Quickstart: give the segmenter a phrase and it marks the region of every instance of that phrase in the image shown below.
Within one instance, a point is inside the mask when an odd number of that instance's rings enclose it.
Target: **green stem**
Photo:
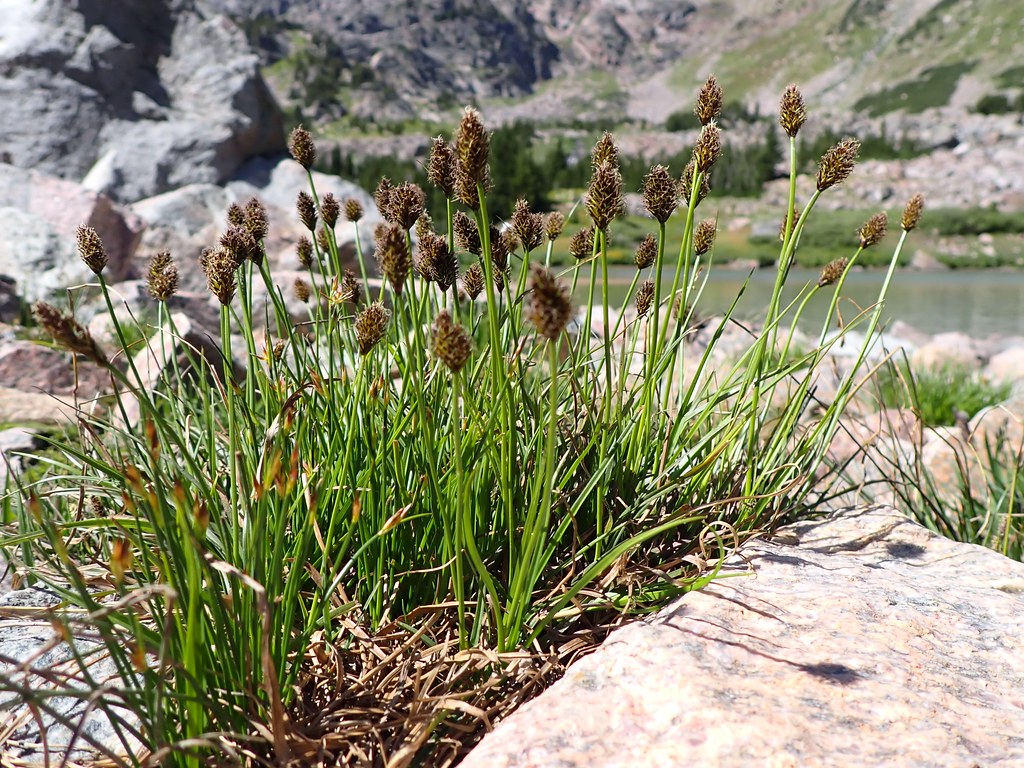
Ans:
[[[455,373],[453,377],[452,401],[453,409],[453,424],[452,433],[456,464],[457,486],[457,499],[456,528],[462,531],[467,554],[474,568],[483,582],[489,596],[494,619],[498,652],[504,652],[513,649],[506,645],[506,638],[500,614],[500,605],[498,592],[493,579],[486,567],[477,548],[473,526],[473,516],[466,501],[467,482],[462,454],[461,439],[462,424],[461,419],[462,384],[461,373]],[[460,598],[460,645],[465,642],[464,611],[464,598]],[[457,567],[461,570],[461,550],[457,549],[455,553]],[[457,596],[463,590],[458,587]]]
[[[604,419],[606,424],[610,421],[613,398],[612,383],[612,357],[613,353],[611,339],[610,306],[608,293],[609,287],[607,248],[607,233],[603,230],[599,230],[602,274],[603,333],[604,341],[603,353],[605,370],[605,398]]]

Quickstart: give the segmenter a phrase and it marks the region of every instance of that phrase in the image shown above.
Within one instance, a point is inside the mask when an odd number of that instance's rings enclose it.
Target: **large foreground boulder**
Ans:
[[[248,157],[284,149],[283,117],[259,72],[258,60],[239,29],[226,17],[209,13],[192,0],[82,0],[73,4],[57,0],[3,0],[0,4],[0,104],[0,144],[11,164],[85,182],[88,187],[122,201],[138,200],[189,183],[225,181]]]
[[[1024,606],[1024,566],[989,550],[939,538],[890,509],[861,509],[783,528],[772,540],[752,543],[723,570],[727,577],[672,604],[650,621],[636,623],[612,634],[599,651],[575,664],[561,681],[499,725],[462,764],[463,768],[674,766],[1024,766],[1024,644],[1019,625]]]

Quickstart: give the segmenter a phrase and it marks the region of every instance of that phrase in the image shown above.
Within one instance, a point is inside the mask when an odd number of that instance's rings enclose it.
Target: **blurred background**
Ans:
[[[629,282],[633,247],[650,229],[636,193],[650,164],[665,163],[677,176],[685,164],[699,125],[692,112],[693,97],[709,73],[717,76],[725,92],[725,154],[715,169],[712,194],[701,211],[720,220],[714,260],[735,270],[716,270],[708,297],[733,295],[751,270],[773,264],[788,180],[788,142],[774,120],[779,96],[790,82],[800,85],[810,114],[800,137],[800,168],[812,176],[819,155],[841,136],[862,140],[861,162],[850,181],[825,195],[818,206],[836,211],[813,218],[799,247],[797,278],[810,278],[824,262],[853,253],[858,225],[880,209],[896,214],[916,191],[926,195],[927,213],[900,266],[909,268],[892,293],[890,315],[930,332],[1024,334],[1024,16],[1024,4],[987,0],[793,0],[770,2],[711,0],[451,0],[358,2],[313,0],[0,0],[0,161],[11,183],[24,168],[80,184],[143,220],[127,224],[125,277],[135,257],[166,245],[194,259],[211,220],[246,188],[289,202],[275,175],[288,129],[301,123],[314,132],[319,148],[318,168],[371,194],[381,176],[419,181],[430,192],[422,167],[433,135],[450,136],[464,104],[479,107],[493,135],[493,214],[506,217],[519,196],[535,209],[573,212],[589,177],[589,150],[602,131],[612,131],[621,151],[630,215],[612,228],[612,256],[624,264],[615,281]],[[54,269],[44,256],[28,258],[9,244],[0,247],[0,270],[23,286],[25,261]],[[887,262],[896,237],[891,236],[861,260],[866,267]],[[22,231],[30,225],[1,206],[26,208],[17,194],[0,192],[0,218],[17,218]],[[219,188],[179,197],[174,207],[151,199],[200,184]],[[753,272],[750,301],[770,279]],[[863,279],[865,298],[878,288],[869,271]]]

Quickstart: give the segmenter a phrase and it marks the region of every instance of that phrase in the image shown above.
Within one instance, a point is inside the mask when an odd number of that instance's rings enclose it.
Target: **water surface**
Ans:
[[[930,272],[902,271],[894,274],[883,313],[883,321],[902,320],[919,330],[932,334],[958,330],[978,338],[993,335],[1024,335],[1024,271],[980,270],[953,270]],[[718,268],[712,270],[698,307],[705,314],[725,311],[748,278],[747,272]],[[885,275],[881,270],[850,272],[843,289],[840,307],[844,317],[852,317],[862,308],[870,307],[875,303]],[[762,316],[770,297],[775,278],[774,269],[755,270],[750,277],[737,309],[738,317],[750,319]],[[809,302],[801,326],[806,330],[819,328],[832,296],[832,288],[824,288]],[[636,269],[630,267],[611,267],[609,278],[612,285],[611,299],[616,305],[623,301]],[[795,297],[803,285],[817,280],[819,271],[794,269],[788,279],[784,299]],[[665,281],[665,291],[671,288],[671,271]]]

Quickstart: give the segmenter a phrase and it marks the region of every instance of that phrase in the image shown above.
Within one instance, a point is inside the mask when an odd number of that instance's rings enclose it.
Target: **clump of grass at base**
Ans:
[[[344,272],[333,227],[339,208],[310,183],[298,202],[309,232],[299,251],[308,273],[308,314],[296,325],[270,275],[262,244],[268,222],[257,200],[230,209],[224,237],[203,256],[203,270],[220,306],[219,360],[188,354],[203,376],[185,376],[174,355],[157,390],[146,389],[131,357],[125,367],[94,347],[88,332],[54,309],[38,308],[58,340],[108,369],[118,398],[110,413],[82,414],[81,434],[67,443],[53,473],[17,491],[18,527],[4,542],[29,579],[50,584],[77,613],[62,613],[64,622],[94,626],[119,669],[121,689],[97,703],[165,765],[286,760],[321,737],[324,718],[301,713],[331,709],[315,683],[329,666],[343,690],[350,680],[367,712],[344,707],[360,761],[378,765],[451,764],[471,739],[444,724],[466,715],[444,695],[407,703],[406,715],[377,720],[401,681],[431,679],[429,668],[369,677],[353,649],[382,636],[381,647],[451,650],[443,659],[484,661],[452,679],[486,692],[530,650],[544,656],[603,612],[638,612],[715,578],[718,560],[749,537],[802,510],[818,491],[818,471],[869,348],[897,259],[917,216],[906,217],[876,308],[832,331],[847,271],[884,233],[885,218],[872,218],[847,260],[782,303],[797,241],[819,198],[852,173],[859,144],[846,138],[823,154],[811,198],[796,204],[797,134],[807,115],[797,88],[786,90],[780,122],[790,141],[790,188],[774,290],[748,348],[733,362],[716,358],[716,346],[732,321],[731,312],[715,320],[706,347],[688,342],[714,256],[715,218],[697,216],[721,153],[721,91],[711,77],[696,100],[701,132],[687,167],[650,170],[641,192],[657,226],[628,294],[645,312],[614,312],[608,301],[608,241],[623,209],[623,185],[614,138],[604,134],[594,149],[584,207],[591,221],[567,270],[547,267],[556,230],[524,200],[506,229],[489,216],[488,189],[503,170],[480,114],[467,107],[453,141],[435,142],[429,178],[446,195],[445,215],[435,223],[423,218],[423,190],[396,179],[380,183],[375,200],[386,221],[375,232],[381,286]],[[809,412],[814,371],[850,328],[863,328],[865,341],[829,403]],[[793,331],[810,297],[825,290],[832,300],[817,341],[795,352]],[[269,294],[266,342],[257,343],[252,295],[261,281]],[[292,136],[292,155],[308,172],[317,160],[311,135],[299,128]],[[178,334],[164,301],[157,302],[160,346]],[[95,270],[121,345],[126,341],[100,268]],[[577,284],[589,298],[580,312],[569,301]],[[666,224],[680,218],[682,237],[669,243]],[[391,650],[364,667],[416,653]],[[15,689],[46,711],[47,697]],[[490,702],[519,699],[497,686]],[[772,398],[785,383],[784,403]]]

